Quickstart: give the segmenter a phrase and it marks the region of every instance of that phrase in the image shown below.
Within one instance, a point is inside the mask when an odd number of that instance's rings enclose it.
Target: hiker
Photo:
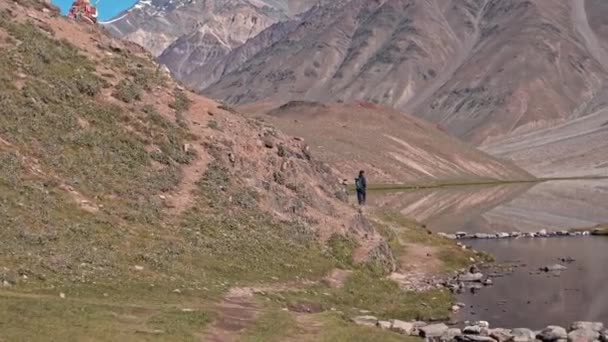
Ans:
[[[357,195],[358,202],[360,206],[361,206],[365,205],[366,197],[366,190],[367,186],[366,181],[363,170],[361,170],[357,178],[355,178],[355,183]]]

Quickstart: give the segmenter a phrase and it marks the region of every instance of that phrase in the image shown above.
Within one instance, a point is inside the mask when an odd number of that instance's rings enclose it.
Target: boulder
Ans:
[[[559,259],[562,263],[574,263],[576,260],[574,258],[570,257],[563,257]]]
[[[599,339],[600,335],[599,332],[588,329],[578,329],[571,331],[568,335],[568,341],[571,342],[593,342]]]
[[[491,324],[487,321],[477,321],[472,325],[480,326],[478,327],[489,329],[490,325]]]
[[[511,237],[509,233],[503,232],[497,234],[498,238],[505,239],[505,238],[509,238]]]
[[[388,321],[378,321],[377,324],[377,326],[384,330],[386,330],[391,329],[392,325],[392,323]]]
[[[497,329],[493,329],[489,331],[489,336],[499,342],[505,342],[510,341],[513,337],[511,330],[498,328]]]
[[[600,340],[603,342],[608,342],[608,330],[605,330],[601,333]]]
[[[436,234],[436,235],[444,238],[452,240],[456,240],[457,238],[458,237],[454,234],[450,234],[441,232],[439,233]]]
[[[445,342],[450,342],[456,340],[460,335],[461,337],[462,333],[460,329],[454,328],[450,328],[441,336],[440,341]]]
[[[477,233],[473,235],[474,238],[479,239],[490,239],[494,237],[494,235],[483,233]]]
[[[424,338],[428,338],[441,337],[449,328],[446,324],[440,323],[436,324],[433,324],[422,327],[418,330],[420,330],[419,336]]]
[[[558,272],[563,271],[567,269],[567,267],[560,264],[553,264],[555,265],[551,265],[545,266],[540,268],[541,271],[548,272]]]
[[[267,148],[271,149],[274,148],[274,141],[271,137],[267,136],[265,137],[264,137],[262,141],[264,146]]]
[[[483,285],[488,286],[494,285],[493,284],[493,280],[491,278],[487,278],[487,279],[483,281]]]
[[[474,325],[470,326],[466,326],[463,330],[463,334],[467,335],[489,335],[488,329],[477,325]]]
[[[491,337],[487,336],[475,335],[461,335],[456,338],[456,341],[467,342],[496,342],[496,340]]]
[[[457,238],[462,239],[460,238],[464,238],[468,236],[468,233],[466,232],[462,232],[463,231],[459,232],[455,232],[457,233],[455,234]]]
[[[511,331],[512,337],[513,335],[512,341],[515,342],[534,342],[536,339],[536,335],[532,330],[525,328],[516,328]]]
[[[413,322],[406,322],[399,320],[393,320],[392,323],[392,327],[391,329],[401,334],[411,336],[415,335],[415,331],[417,331],[417,328]]]
[[[548,326],[548,327],[541,331],[537,336],[537,338],[545,342],[554,342],[558,340],[564,340],[568,338],[568,334],[566,330],[562,327],[556,326]]]
[[[480,282],[483,278],[484,277],[482,273],[467,273],[459,275],[458,280],[462,282]]]
[[[571,332],[573,330],[591,330],[597,332],[601,332],[604,328],[604,324],[600,322],[591,322],[579,321],[573,323],[570,328]]]
[[[374,316],[367,315],[363,316],[359,316],[352,319],[354,323],[358,325],[369,326],[376,326],[378,322],[378,319]]]

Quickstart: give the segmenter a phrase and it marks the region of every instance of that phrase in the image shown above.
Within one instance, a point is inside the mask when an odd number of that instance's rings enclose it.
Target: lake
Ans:
[[[465,292],[458,299],[468,305],[456,316],[460,321],[471,320],[488,320],[493,325],[507,328],[524,327],[539,329],[551,324],[567,325],[578,320],[587,320],[608,322],[608,274],[605,267],[608,263],[608,237],[567,237],[563,238],[551,238],[483,240],[461,240],[466,244],[478,250],[489,252],[495,256],[498,264],[514,265],[511,272],[503,277],[494,278],[494,285],[473,293]],[[460,231],[472,233],[523,232],[537,232],[543,229],[556,231],[574,228],[587,228],[599,223],[608,223],[608,180],[569,180],[529,184],[446,188],[415,191],[375,192],[368,194],[370,204],[400,212],[425,224],[435,232],[454,233]],[[568,268],[559,274],[539,272],[540,267],[561,263],[560,258],[573,258],[573,262],[563,264]],[[487,275],[494,270],[484,270]]]
[[[525,239],[509,240],[477,240],[470,243],[473,248],[490,252],[495,256],[498,263],[521,265],[513,269],[513,273],[501,278],[494,278],[494,286],[484,288],[474,294],[470,292],[461,295],[459,299],[469,305],[459,313],[460,320],[487,320],[495,326],[508,327],[527,327],[533,329],[541,329],[550,324],[568,326],[575,321],[595,321],[608,322],[608,274],[605,269],[608,264],[608,237],[574,237],[568,238]],[[558,274],[539,272],[540,267],[558,263],[564,264],[568,268]],[[575,260],[570,263],[560,262],[561,258],[571,258]]]
[[[95,0],[91,0],[94,5],[95,3],[98,10],[98,21],[106,21],[118,15],[122,12],[134,6],[139,0],[101,0],[96,3]],[[63,15],[67,14],[70,7],[74,0],[51,0],[52,3],[60,8]]]

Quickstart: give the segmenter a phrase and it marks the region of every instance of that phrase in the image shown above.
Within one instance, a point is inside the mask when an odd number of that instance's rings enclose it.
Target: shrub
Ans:
[[[141,95],[142,91],[139,86],[127,80],[123,79],[116,85],[116,89],[112,95],[116,98],[126,103],[130,103],[141,100]]]
[[[222,131],[221,127],[220,127],[218,122],[217,121],[212,119],[213,120],[209,120],[207,127],[215,130]]]
[[[181,113],[189,110],[190,107],[192,102],[188,97],[184,91],[178,90],[174,92],[174,101],[169,104],[169,107],[173,109],[178,113]]]

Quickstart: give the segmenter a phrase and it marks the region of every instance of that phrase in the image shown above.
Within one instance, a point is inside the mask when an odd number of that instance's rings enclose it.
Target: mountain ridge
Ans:
[[[376,184],[392,184],[436,182],[454,183],[480,180],[509,181],[534,179],[531,175],[516,166],[485,154],[443,132],[435,126],[415,117],[370,103],[363,102],[350,105],[294,101],[278,107],[265,103],[246,105],[238,108],[243,112],[271,123],[289,134],[302,137],[310,143],[311,149],[322,161],[331,165],[342,178],[349,179],[361,169],[365,170],[370,179]]]

